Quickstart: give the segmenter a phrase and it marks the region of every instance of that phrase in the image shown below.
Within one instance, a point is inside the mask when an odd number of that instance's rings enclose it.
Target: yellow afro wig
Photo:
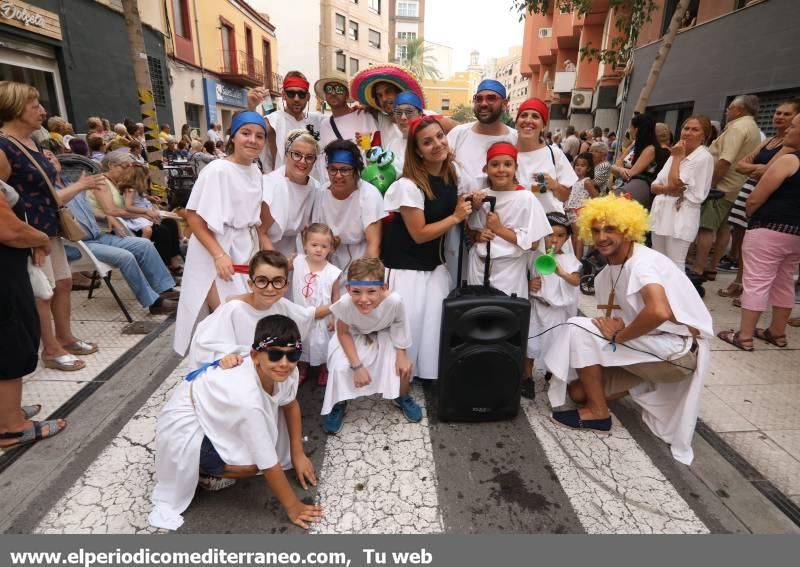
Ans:
[[[630,241],[644,242],[646,233],[649,228],[649,215],[646,209],[638,202],[626,197],[610,194],[603,197],[588,200],[578,215],[577,225],[579,237],[586,242],[592,242],[591,228],[593,224],[597,223],[614,226]]]

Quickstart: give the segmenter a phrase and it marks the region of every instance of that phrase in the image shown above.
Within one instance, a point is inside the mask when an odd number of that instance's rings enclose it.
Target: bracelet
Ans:
[[[218,255],[214,256],[213,259],[215,261],[227,255],[227,253],[225,252],[223,252]]]
[[[355,371],[354,372],[360,369],[364,368],[363,363],[360,362],[360,363],[354,366],[350,366],[351,371]]]

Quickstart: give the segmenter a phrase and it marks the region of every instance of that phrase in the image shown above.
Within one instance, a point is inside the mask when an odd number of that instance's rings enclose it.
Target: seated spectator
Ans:
[[[189,161],[194,169],[195,175],[199,175],[202,170],[207,164],[216,159],[214,143],[210,141],[203,143],[198,140],[194,140],[192,143],[192,153],[189,157]]]
[[[181,141],[177,143],[177,147],[178,159],[188,159],[189,155],[189,146],[186,141],[181,140]]]
[[[130,154],[136,162],[141,164],[145,164],[146,162],[143,155],[143,148],[137,139],[132,141],[128,142],[128,149]]]
[[[219,158],[225,158],[226,156],[226,152],[225,154],[224,147],[225,143],[222,140],[215,142],[214,150],[214,154]]]
[[[671,130],[668,125],[664,123],[659,122],[655,124],[656,137],[661,147],[670,152],[673,144],[673,135]]]
[[[93,160],[99,163],[101,162],[106,153],[105,148],[105,143],[102,137],[103,136],[91,134],[87,137],[88,148],[90,153],[89,157]]]
[[[590,153],[592,154],[594,166],[594,172],[593,183],[597,192],[601,195],[606,195],[608,188],[608,183],[610,174],[611,164],[607,158],[609,152],[607,144],[595,140],[590,147]]]
[[[86,141],[80,138],[74,137],[69,142],[69,152],[87,157],[89,157],[89,147]]]
[[[165,161],[170,162],[174,161],[180,158],[180,156],[175,139],[170,137],[166,139],[166,148],[163,152],[163,157]]]

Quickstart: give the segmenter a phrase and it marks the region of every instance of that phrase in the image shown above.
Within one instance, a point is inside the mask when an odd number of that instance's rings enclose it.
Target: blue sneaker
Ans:
[[[391,402],[401,410],[408,421],[414,423],[421,421],[422,417],[422,412],[420,407],[410,395],[406,394],[398,397]]]
[[[325,418],[323,424],[323,430],[327,433],[333,435],[337,434],[342,428],[347,405],[347,402],[340,402],[335,404],[330,413]]]

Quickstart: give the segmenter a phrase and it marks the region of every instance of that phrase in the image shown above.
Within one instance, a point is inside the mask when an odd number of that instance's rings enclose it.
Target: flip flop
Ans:
[[[788,345],[785,334],[776,336],[771,334],[769,328],[764,329],[756,328],[755,330],[754,337],[773,345],[779,348],[786,348]]]
[[[717,295],[721,297],[732,298],[737,298],[742,295],[743,290],[743,286],[740,284],[731,283],[727,288],[722,288],[717,291]]]
[[[79,339],[76,341],[67,345],[63,345],[63,348],[69,353],[73,355],[83,356],[92,354],[98,351],[98,347],[97,344],[85,341]]]
[[[754,348],[752,344],[748,347],[743,343],[748,342],[752,343],[753,339],[746,341],[741,341],[739,338],[739,332],[732,329],[728,329],[730,330],[718,332],[717,336],[719,339],[740,349],[747,352],[752,352]]]
[[[42,362],[45,368],[54,369],[62,371],[76,371],[85,368],[85,362],[70,354],[66,354],[51,359],[49,358],[41,358]]]
[[[29,420],[33,417],[37,415],[42,409],[42,404],[35,404],[33,405],[22,406],[21,409],[23,413],[24,420]]]
[[[14,432],[0,433],[0,439],[16,439],[16,442],[10,445],[0,446],[0,449],[7,451],[11,449],[39,441],[56,435],[66,427],[66,421],[64,426],[60,426],[57,419],[44,421],[32,421],[33,426],[22,431]],[[43,433],[43,427],[47,427],[47,434]]]

